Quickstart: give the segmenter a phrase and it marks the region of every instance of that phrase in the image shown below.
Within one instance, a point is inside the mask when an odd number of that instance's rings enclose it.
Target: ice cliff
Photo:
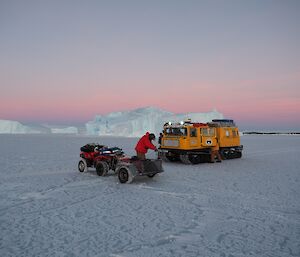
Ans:
[[[222,114],[215,110],[205,113],[189,113],[177,114],[154,107],[146,107],[128,111],[122,111],[110,113],[106,115],[96,115],[93,120],[85,124],[85,131],[76,127],[67,127],[55,125],[24,125],[17,121],[5,120],[0,120],[0,134],[30,134],[34,133],[71,134],[81,134],[105,136],[141,137],[146,131],[154,132],[158,135],[162,130],[164,122],[179,122],[188,119],[198,122],[208,122],[214,119],[219,119],[224,118]]]
[[[39,133],[39,132],[33,129],[28,126],[26,126],[17,121],[5,120],[0,120],[0,134],[20,134],[35,133]]]
[[[215,110],[205,113],[189,113],[177,114],[154,107],[146,107],[128,111],[116,112],[110,113],[106,115],[96,115],[93,121],[89,121],[86,125],[86,133],[89,135],[98,135],[134,137],[138,137],[143,135],[146,131],[150,131],[159,134],[163,127],[164,123],[169,121],[174,122],[179,122],[188,119],[198,122],[208,122],[214,119],[222,119],[224,115]]]
[[[51,128],[51,133],[56,134],[78,134],[79,132],[78,133],[78,128],[71,126],[72,127],[58,128]]]
[[[46,134],[78,134],[79,132],[78,128],[74,127],[70,127],[43,125],[32,124],[30,125],[25,125],[17,121],[7,120],[0,120],[0,134],[41,134],[39,133]]]

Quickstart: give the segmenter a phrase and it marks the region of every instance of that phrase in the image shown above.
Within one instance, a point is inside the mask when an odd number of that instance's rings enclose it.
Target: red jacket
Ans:
[[[149,139],[149,132],[147,132],[138,142],[135,148],[135,149],[137,152],[146,154],[148,150],[149,149],[156,150],[156,146],[152,144],[152,143]]]

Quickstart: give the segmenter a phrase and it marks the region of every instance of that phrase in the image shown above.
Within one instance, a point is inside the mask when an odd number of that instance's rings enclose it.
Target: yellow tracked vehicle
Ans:
[[[218,119],[208,123],[197,123],[189,121],[178,123],[166,123],[159,141],[160,141],[159,154],[164,160],[173,161],[180,161],[189,164],[195,164],[203,162],[209,162],[212,148],[219,144],[219,149],[222,159],[240,158],[242,155],[242,151],[243,147],[240,143],[240,138],[238,129],[233,120],[223,119]]]

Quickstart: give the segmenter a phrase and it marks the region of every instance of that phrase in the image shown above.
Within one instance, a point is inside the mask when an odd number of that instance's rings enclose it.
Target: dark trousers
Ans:
[[[212,150],[211,155],[211,162],[215,162],[215,160],[216,158],[219,163],[221,161],[221,157],[219,151],[217,150]]]
[[[146,158],[145,153],[141,153],[137,151],[136,150],[137,156],[137,158],[140,160],[145,160]]]

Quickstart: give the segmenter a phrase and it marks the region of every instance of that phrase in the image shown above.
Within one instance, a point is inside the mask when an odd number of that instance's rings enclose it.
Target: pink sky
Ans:
[[[181,81],[154,87],[150,91],[151,85],[142,81],[136,81],[122,87],[120,83],[115,85],[109,84],[108,88],[101,87],[97,90],[97,84],[84,90],[79,90],[79,86],[74,85],[75,81],[70,88],[63,86],[53,89],[49,83],[42,88],[37,86],[35,90],[29,91],[25,90],[16,94],[12,92],[10,96],[2,100],[0,104],[0,116],[4,119],[9,119],[22,121],[55,122],[63,123],[76,122],[85,122],[93,119],[96,114],[106,114],[113,111],[128,110],[145,106],[156,106],[175,113],[192,112],[207,112],[215,108],[227,118],[232,118],[241,123],[270,124],[274,126],[278,120],[295,126],[299,125],[300,104],[297,91],[287,86],[300,81],[299,77],[294,76],[290,78],[273,80],[249,81],[205,82],[192,82],[188,81],[185,83]]]

